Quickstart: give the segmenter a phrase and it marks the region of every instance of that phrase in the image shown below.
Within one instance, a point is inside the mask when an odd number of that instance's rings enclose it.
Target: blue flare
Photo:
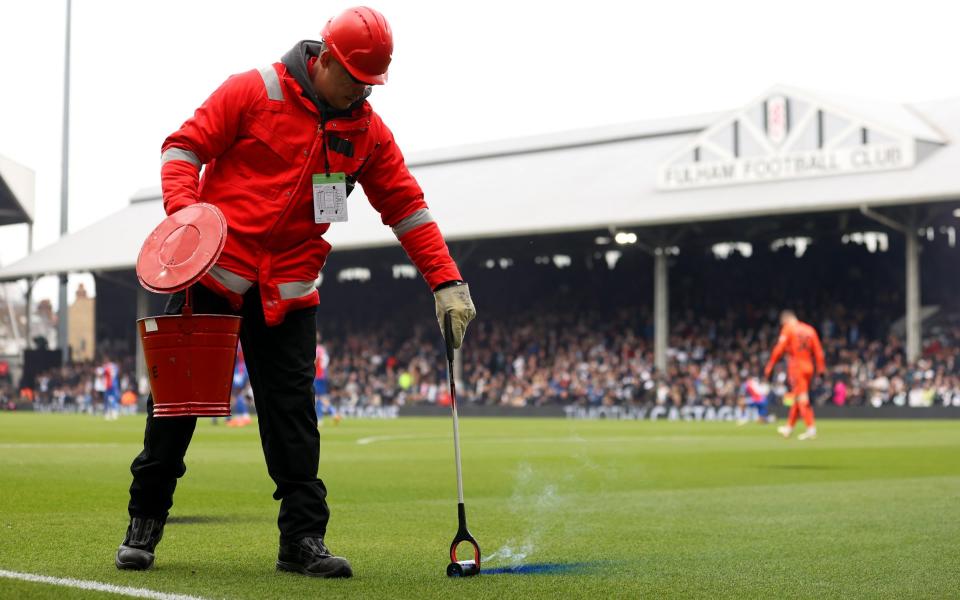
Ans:
[[[517,575],[540,574],[560,574],[569,573],[581,570],[589,566],[589,563],[533,563],[490,569],[482,569],[481,574],[506,574]]]

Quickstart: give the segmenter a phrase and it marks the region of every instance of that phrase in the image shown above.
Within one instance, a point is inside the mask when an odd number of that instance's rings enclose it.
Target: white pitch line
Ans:
[[[471,438],[471,443],[496,444],[533,443],[617,443],[625,441],[636,441],[643,438],[634,437],[600,438],[590,440],[580,437],[556,437],[534,438],[504,438],[500,437],[494,438],[484,437],[486,438]],[[375,443],[399,440],[437,440],[444,441],[448,440],[449,436],[427,436],[412,434],[407,435],[373,436],[356,439],[357,445],[367,445]]]
[[[406,435],[391,435],[387,436],[373,436],[360,438],[355,442],[359,445],[368,445],[375,442],[399,440],[406,439],[441,439],[434,436]]]
[[[38,583],[81,589],[97,591],[139,598],[148,598],[156,600],[206,600],[201,597],[188,595],[167,593],[141,588],[121,586],[93,581],[81,580],[70,578],[62,578],[10,571],[0,570],[0,577]]]

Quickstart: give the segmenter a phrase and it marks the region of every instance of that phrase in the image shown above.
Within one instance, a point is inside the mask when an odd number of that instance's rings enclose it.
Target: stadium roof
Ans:
[[[0,226],[23,223],[29,223],[33,222],[34,200],[34,171],[0,155]]]
[[[960,137],[960,98],[912,105],[852,101],[777,85],[740,110],[680,118],[633,123],[452,148],[410,155],[408,163],[425,191],[428,204],[450,241],[713,221],[897,205],[922,204],[960,199],[960,146],[951,142]],[[133,268],[142,241],[163,217],[159,187],[140,191],[126,208],[0,270],[0,281],[48,273]],[[383,226],[358,187],[351,201],[350,225],[334,225],[327,237],[336,249],[361,249],[397,244],[389,228]]]

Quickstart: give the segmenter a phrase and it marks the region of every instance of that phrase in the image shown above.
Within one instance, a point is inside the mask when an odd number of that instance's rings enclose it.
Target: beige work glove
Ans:
[[[449,286],[434,292],[436,312],[442,335],[444,331],[444,315],[449,313],[451,317],[452,342],[454,348],[460,348],[468,323],[476,317],[476,311],[471,298],[468,285],[464,283],[460,285]]]

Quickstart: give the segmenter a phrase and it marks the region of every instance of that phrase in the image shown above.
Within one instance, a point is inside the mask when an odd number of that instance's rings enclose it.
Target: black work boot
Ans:
[[[148,518],[132,517],[124,541],[119,547],[116,555],[115,564],[118,569],[141,570],[149,569],[153,565],[155,557],[154,552],[156,546],[162,537],[165,519],[159,518]]]
[[[307,537],[292,543],[280,543],[278,559],[276,565],[278,570],[294,572],[313,577],[330,578],[348,578],[352,576],[352,570],[348,561],[344,558],[331,555],[324,543],[323,538],[317,537]]]

